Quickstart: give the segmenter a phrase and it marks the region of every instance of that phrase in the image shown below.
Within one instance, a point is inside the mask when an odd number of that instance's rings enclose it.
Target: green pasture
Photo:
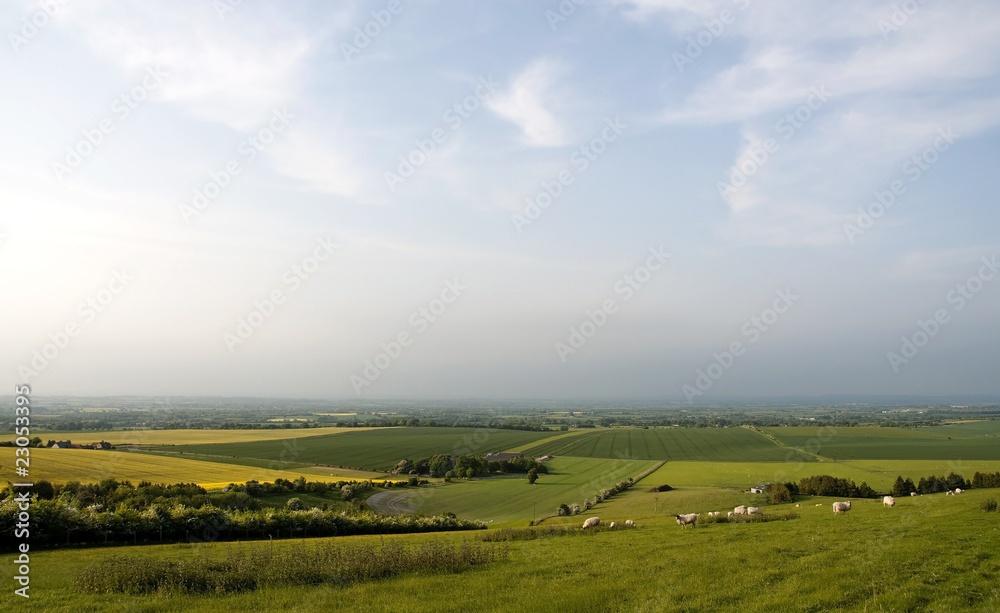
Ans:
[[[525,454],[534,456],[547,455],[604,458],[681,461],[744,461],[779,462],[800,458],[804,461],[814,461],[814,457],[801,455],[780,446],[763,435],[745,428],[684,428],[657,427],[648,429],[630,428],[599,429],[576,436],[544,441],[526,450]]]
[[[222,458],[246,458],[267,462],[314,464],[376,471],[392,469],[400,460],[408,458],[414,460],[439,454],[482,454],[501,451],[552,436],[550,431],[541,432],[464,427],[416,427],[412,428],[387,428],[345,432],[336,434],[292,439],[176,446],[169,449],[170,453],[194,454]]]
[[[974,461],[989,460],[1000,460],[1000,421],[982,421],[940,426],[913,428],[864,427],[802,427],[768,428],[763,431],[772,436],[781,444],[837,460],[889,460],[893,459]]]
[[[560,457],[546,462],[549,474],[541,474],[535,484],[529,484],[524,474],[436,484],[430,487],[380,492],[368,500],[368,505],[380,511],[420,513],[430,515],[452,512],[462,519],[477,519],[499,523],[513,522],[520,526],[532,518],[553,515],[560,504],[583,504],[584,500],[593,498],[599,491],[625,479],[636,476],[653,466],[655,462],[638,460],[609,460],[567,457]]]
[[[235,544],[140,546],[31,552],[31,608],[55,613],[120,611],[173,612],[280,611],[457,612],[621,612],[636,613],[708,611],[772,612],[777,611],[954,611],[993,612],[1000,609],[1000,513],[982,513],[980,503],[987,497],[1000,498],[1000,490],[971,491],[959,496],[931,495],[898,501],[895,509],[884,508],[878,500],[859,500],[848,514],[833,515],[828,498],[810,499],[798,509],[792,503],[764,509],[765,513],[796,512],[798,518],[765,523],[700,525],[694,529],[677,527],[672,512],[703,512],[743,501],[738,494],[707,487],[660,494],[657,514],[625,504],[640,493],[635,488],[588,514],[611,520],[635,519],[639,528],[509,542],[509,559],[455,574],[410,573],[367,583],[276,588],[226,595],[157,594],[146,596],[97,595],[75,591],[73,579],[92,562],[122,553],[172,559],[221,557]],[[459,541],[477,538],[482,532],[338,538],[342,540],[400,539],[410,544],[442,539]],[[294,549],[310,546],[308,541],[290,540],[260,545]],[[11,587],[0,596],[2,606],[30,604],[13,595]]]

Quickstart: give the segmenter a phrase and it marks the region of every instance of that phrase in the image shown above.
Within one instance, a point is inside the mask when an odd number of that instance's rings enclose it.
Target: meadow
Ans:
[[[903,459],[944,460],[1000,460],[1000,421],[982,421],[949,425],[913,428],[863,427],[838,428],[794,427],[762,429],[767,434],[774,437],[779,443],[835,460],[880,460]]]
[[[402,458],[414,460],[439,454],[483,454],[499,451],[552,436],[552,431],[528,431],[462,427],[412,427],[408,428],[379,428],[362,431],[349,431],[337,434],[298,438],[293,440],[279,440],[176,446],[169,451],[220,457],[254,458],[258,460],[292,462],[379,471],[391,470]]]
[[[598,492],[630,477],[635,477],[654,465],[652,461],[630,460],[607,461],[598,459],[559,457],[545,463],[550,473],[540,475],[537,483],[530,485],[524,475],[478,479],[436,484],[426,488],[380,492],[367,501],[372,508],[435,515],[451,512],[462,518],[522,525],[532,518],[554,515],[559,504],[582,504],[585,499],[592,499]]]
[[[53,612],[141,610],[153,613],[172,611],[390,611],[425,612],[478,611],[589,612],[608,611],[638,613],[728,610],[751,612],[794,611],[995,611],[1000,609],[1000,515],[979,510],[984,498],[1000,496],[1000,490],[971,491],[953,498],[940,494],[902,500],[891,510],[872,500],[857,501],[849,514],[833,515],[829,499],[807,499],[800,509],[788,504],[765,508],[765,512],[796,512],[798,518],[766,523],[734,524],[721,523],[681,529],[670,515],[681,509],[699,512],[741,501],[742,494],[710,488],[660,493],[658,513],[643,511],[629,499],[654,496],[637,487],[592,510],[604,523],[634,519],[639,527],[510,542],[507,560],[488,563],[454,575],[413,572],[346,585],[271,587],[245,593],[203,596],[169,592],[140,596],[78,592],[72,584],[93,563],[123,554],[166,560],[223,559],[235,544],[168,545],[32,552],[32,607]],[[430,542],[476,540],[483,532],[455,534],[426,534],[383,537],[338,537],[341,542],[377,543],[396,540],[411,545]],[[303,547],[303,540],[274,541],[273,548],[287,552]],[[0,602],[13,604],[15,597],[6,589]],[[578,517],[549,521],[571,523],[583,521]]]
[[[777,462],[793,460],[814,461],[813,457],[782,447],[766,437],[747,428],[686,428],[654,427],[649,429],[633,428],[598,429],[574,436],[549,439],[525,450],[526,455],[536,456],[547,455],[585,457],[593,458],[682,461],[773,461]]]

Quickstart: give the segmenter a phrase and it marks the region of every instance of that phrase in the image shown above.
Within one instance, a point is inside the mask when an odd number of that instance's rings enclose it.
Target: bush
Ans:
[[[998,505],[997,500],[993,498],[990,498],[983,501],[981,505],[981,509],[986,512],[990,512],[998,510]]]
[[[764,492],[770,504],[776,504],[790,502],[792,501],[792,494],[785,484],[778,483],[769,485],[766,487]]]
[[[670,491],[674,488],[666,484],[654,487],[649,490],[649,492],[663,492]]]

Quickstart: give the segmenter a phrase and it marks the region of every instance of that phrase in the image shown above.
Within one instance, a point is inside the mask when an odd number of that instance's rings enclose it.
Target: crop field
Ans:
[[[345,433],[373,429],[367,427],[347,428],[323,427],[319,428],[229,429],[182,429],[160,430],[70,431],[49,431],[39,430],[32,433],[46,440],[70,441],[74,443],[87,444],[103,440],[115,445],[175,445],[261,441],[319,436]],[[13,432],[0,433],[0,440],[14,440]]]
[[[108,451],[65,449],[31,449],[30,464],[32,479],[64,483],[70,481],[93,482],[108,478],[131,481],[137,483],[144,480],[163,483],[192,482],[202,484],[240,482],[251,479],[272,481],[276,478],[295,479],[299,474],[306,475],[307,479],[316,480],[311,471],[290,471],[270,470],[266,468],[210,462],[123,451]],[[4,463],[2,480],[15,480],[12,470],[12,464]]]
[[[631,428],[601,429],[571,437],[557,439],[541,443],[526,450],[526,454],[538,456],[548,454],[563,456],[677,461],[682,460],[705,461],[770,461],[781,462],[789,460],[789,452],[795,460],[800,455],[791,450],[781,447],[762,435],[745,428],[668,428],[643,429]],[[812,456],[802,456],[802,461],[815,461]]]
[[[545,463],[551,474],[542,474],[534,485],[530,485],[524,475],[442,483],[429,488],[382,492],[369,499],[368,505],[380,510],[422,513],[430,516],[452,511],[460,518],[499,522],[511,522],[518,520],[519,525],[534,517],[553,515],[560,504],[581,504],[602,489],[639,474],[655,464],[651,461],[627,460],[611,461],[596,459],[561,457]]]
[[[54,550],[32,553],[32,608],[54,612],[121,610],[219,612],[228,611],[406,611],[415,613],[468,610],[490,612],[523,611],[551,612],[574,611],[663,612],[737,610],[752,613],[790,610],[811,611],[917,610],[994,612],[1000,608],[1000,513],[984,513],[978,508],[985,497],[1000,497],[1000,490],[974,490],[957,497],[932,495],[898,501],[896,508],[886,509],[876,500],[857,501],[848,514],[837,516],[830,511],[831,498],[807,499],[800,509],[788,504],[764,508],[765,513],[796,512],[797,518],[766,523],[701,525],[682,530],[671,516],[678,511],[702,512],[741,501],[739,495],[705,487],[660,494],[657,513],[627,503],[640,493],[635,487],[592,510],[604,523],[634,519],[639,528],[509,542],[509,559],[454,575],[407,573],[376,581],[333,586],[296,586],[225,595],[154,594],[149,596],[99,595],[77,592],[72,585],[76,576],[93,562],[122,553],[162,559],[220,559],[234,546],[227,543]],[[479,537],[482,533],[341,537],[333,540],[374,542],[397,539],[413,544],[442,539],[458,542]],[[300,540],[274,541],[270,546],[283,550],[310,546]],[[0,602],[9,603],[13,597],[8,590]],[[562,519],[566,523],[583,521],[579,517]]]
[[[832,428],[800,427],[769,428],[764,431],[784,445],[805,450],[829,458],[839,460],[889,460],[893,459],[932,460],[1000,460],[1000,421],[981,421],[942,426],[914,428],[886,428],[874,427]]]
[[[378,428],[362,431],[349,431],[337,434],[284,440],[177,446],[170,451],[222,457],[252,458],[257,460],[319,464],[377,471],[391,469],[399,460],[408,458],[413,460],[438,454],[456,454],[496,452],[551,436],[552,432],[541,432],[463,427],[448,428],[436,427],[418,427],[414,428]]]

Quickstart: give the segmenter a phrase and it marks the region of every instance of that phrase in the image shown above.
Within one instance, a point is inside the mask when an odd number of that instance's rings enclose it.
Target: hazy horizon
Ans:
[[[12,383],[29,383],[35,396],[196,396],[337,399],[661,399],[702,404],[781,397],[1000,398],[1000,242],[995,169],[1000,161],[1000,5],[984,1],[899,7],[893,3],[720,0],[594,0],[590,2],[320,3],[72,3],[14,0],[0,18],[7,45],[0,57],[6,145],[0,153],[0,278],[5,288],[2,367]]]

